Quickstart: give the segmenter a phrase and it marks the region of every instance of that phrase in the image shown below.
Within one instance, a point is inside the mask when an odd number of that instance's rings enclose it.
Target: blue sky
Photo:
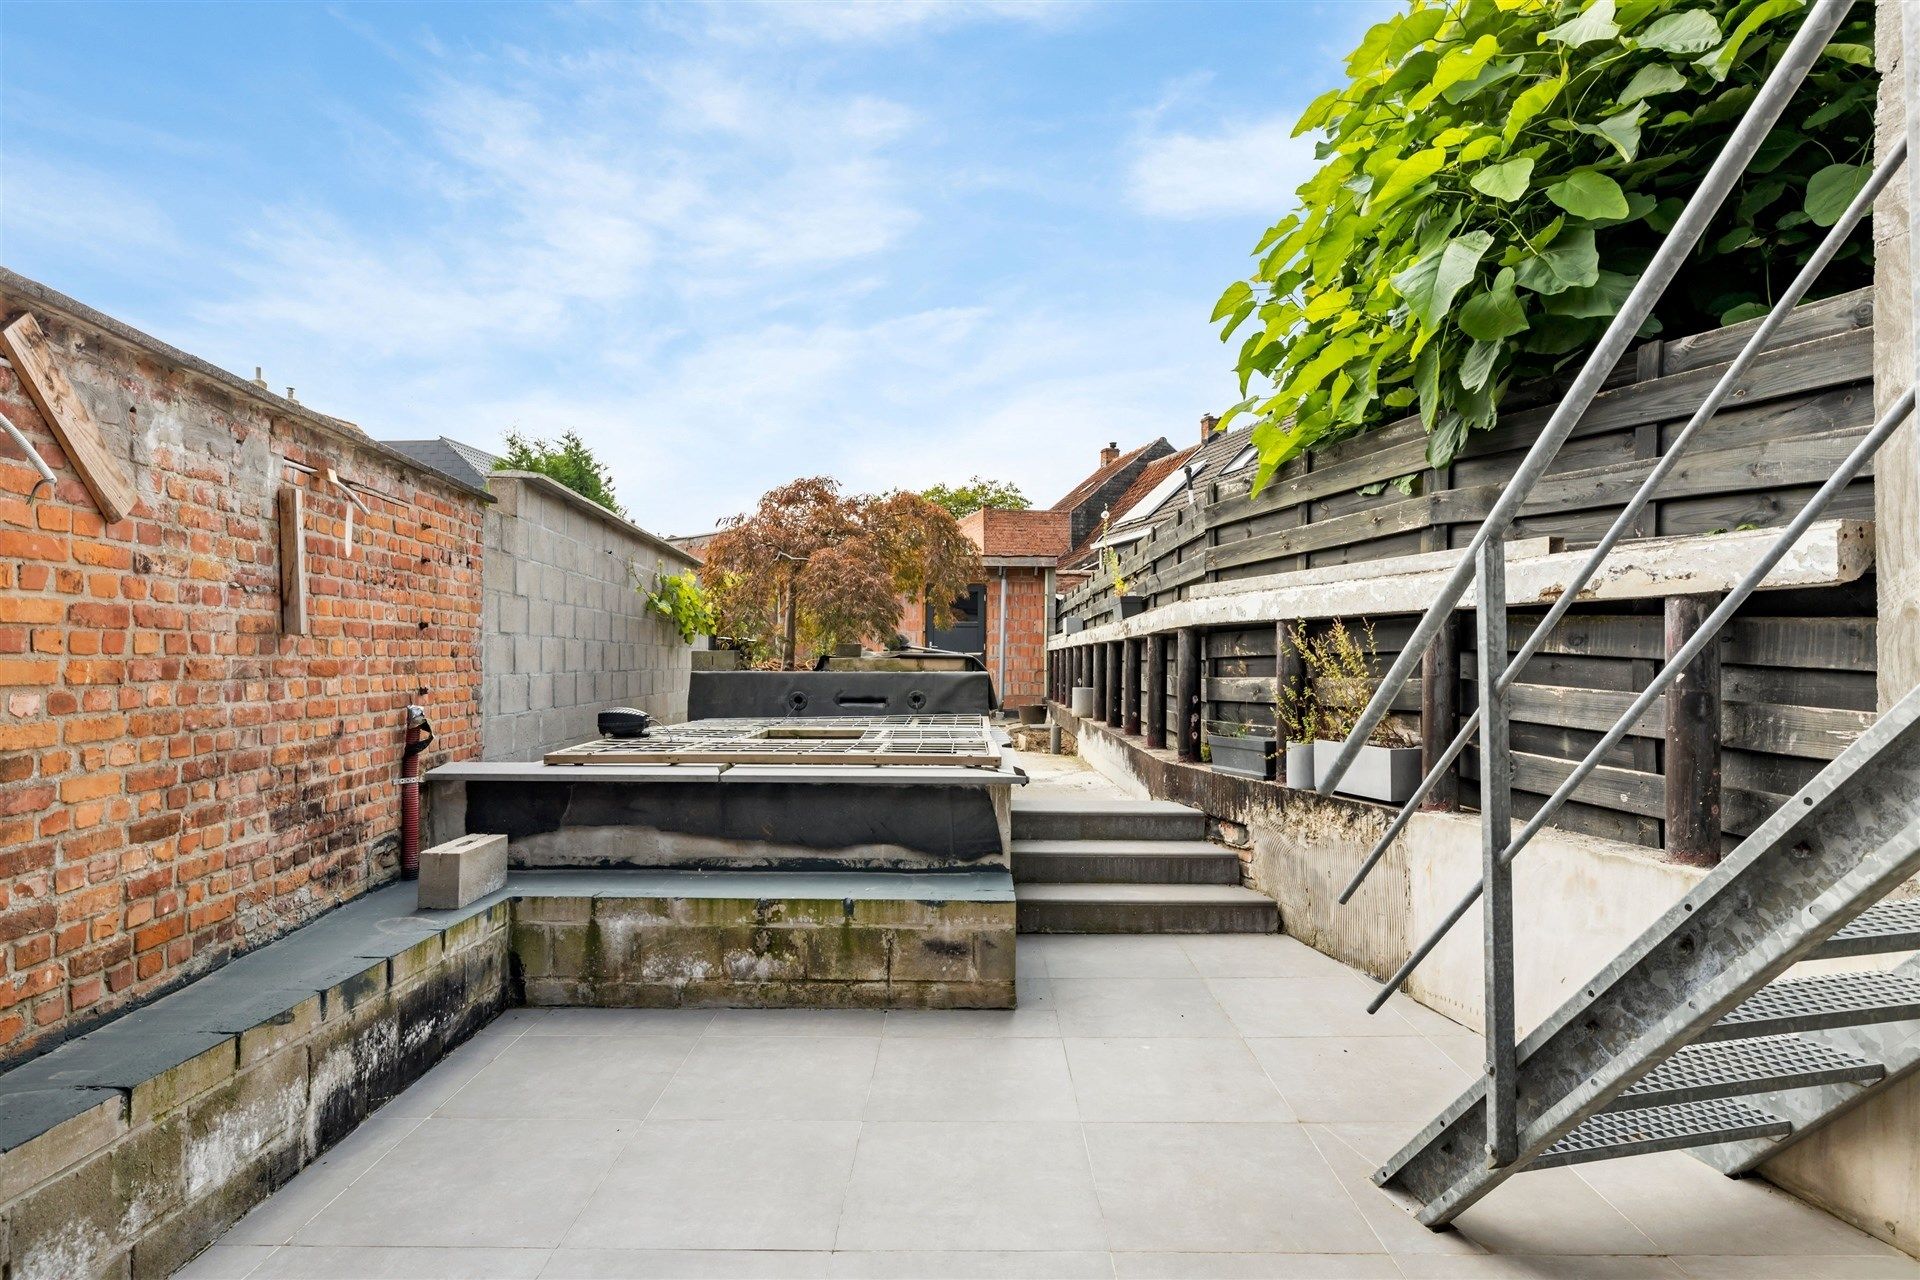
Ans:
[[[1286,135],[1386,2],[1026,5],[961,1],[941,4],[9,5],[0,19],[0,262],[226,367],[270,382],[383,438],[443,434],[492,447],[510,427],[537,434],[575,427],[612,466],[620,495],[637,521],[666,534],[700,531],[796,474],[828,473],[863,491],[991,474],[1049,503],[1087,471],[1104,441],[1189,440],[1200,415],[1238,397],[1207,312],[1311,164],[1310,143]]]

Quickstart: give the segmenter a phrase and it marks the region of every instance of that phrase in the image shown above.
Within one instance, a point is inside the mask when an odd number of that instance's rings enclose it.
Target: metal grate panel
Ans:
[[[1841,974],[1774,982],[1764,987],[1703,1033],[1701,1041],[1727,1040],[1837,1027],[1920,1019],[1920,981],[1885,972]]]
[[[1920,950],[1920,901],[1885,902],[1869,908],[1815,949],[1811,958],[1832,958]]]
[[[1687,1045],[1612,1102],[1608,1110],[1626,1110],[1838,1083],[1870,1083],[1885,1077],[1885,1068],[1880,1064],[1794,1035]]]
[[[997,766],[1000,758],[991,727],[984,716],[944,713],[906,716],[773,717],[716,719],[661,726],[642,739],[597,739],[545,754],[545,763],[555,765],[644,764],[865,764]]]
[[[1752,1138],[1784,1136],[1792,1131],[1789,1123],[1747,1106],[1725,1100],[1711,1100],[1620,1111],[1603,1112],[1590,1117],[1527,1165],[1528,1169],[1555,1167]]]

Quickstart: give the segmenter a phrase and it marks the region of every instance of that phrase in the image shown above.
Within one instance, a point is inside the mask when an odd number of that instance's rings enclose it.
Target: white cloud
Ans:
[[[1085,0],[735,0],[704,7],[706,34],[731,41],[754,41],[797,37],[838,43],[877,43],[945,31],[976,22],[1020,22],[1043,27],[1058,27],[1073,22],[1089,7]]]
[[[1150,132],[1140,137],[1129,174],[1129,198],[1137,209],[1153,216],[1188,219],[1256,213],[1276,217],[1296,203],[1295,189],[1315,171],[1312,136],[1291,137],[1294,116],[1284,115],[1233,124],[1213,134]]]

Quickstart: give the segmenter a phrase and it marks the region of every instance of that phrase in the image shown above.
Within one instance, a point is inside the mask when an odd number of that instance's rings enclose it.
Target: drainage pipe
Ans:
[[[419,872],[421,800],[420,756],[434,737],[423,706],[411,703],[406,710],[405,742],[401,764],[401,875],[404,880],[417,879]]]
[[[0,413],[0,429],[12,438],[33,466],[40,478],[28,495],[30,502],[35,500],[44,485],[50,492],[57,487],[55,474],[24,434],[6,415]]]

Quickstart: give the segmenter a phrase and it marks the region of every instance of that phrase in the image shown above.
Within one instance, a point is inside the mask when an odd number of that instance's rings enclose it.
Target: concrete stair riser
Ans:
[[[1239,884],[1242,878],[1239,857],[1231,850],[1205,842],[1101,841],[1016,841],[1013,848],[1014,879],[1026,883]]]

